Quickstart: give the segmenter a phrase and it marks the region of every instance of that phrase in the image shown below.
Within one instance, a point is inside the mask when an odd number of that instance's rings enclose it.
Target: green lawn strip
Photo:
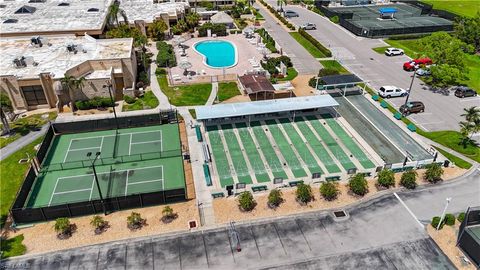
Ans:
[[[32,157],[36,152],[33,147],[42,142],[43,137],[38,139],[26,146],[20,149],[8,157],[0,161],[0,199],[0,227],[3,227],[4,222],[8,214],[8,212],[23,181],[30,164],[28,163],[19,164],[18,161],[23,158],[27,158],[27,152]]]
[[[353,168],[357,168],[345,153],[341,147],[330,134],[323,126],[319,119],[314,116],[307,116],[306,118],[309,120],[312,126],[333,154],[340,162],[346,171],[347,170]]]
[[[230,156],[238,178],[240,183],[245,183],[249,184],[253,183],[250,174],[248,167],[245,161],[242,151],[235,134],[232,128],[233,128],[231,124],[225,124],[221,126]]]
[[[194,119],[196,119],[196,113],[195,109],[189,109],[189,112]]]
[[[151,91],[147,91],[143,96],[136,99],[135,103],[131,104],[124,102],[123,109],[123,111],[130,111],[148,109],[156,108],[158,106],[159,102],[157,98],[153,92]]]
[[[286,76],[282,78],[278,78],[277,81],[290,81],[297,77],[298,73],[296,69],[294,67],[291,67],[287,68],[287,74]]]
[[[436,146],[433,147],[448,159],[454,163],[455,163],[456,166],[465,169],[470,169],[472,166],[472,164],[455,155],[449,153],[438,147],[434,147]]]
[[[384,54],[386,49],[392,47],[390,46],[384,46],[380,47],[376,47],[371,49],[380,54]]]
[[[401,40],[385,39],[387,40],[383,40],[390,45],[392,47],[394,47],[399,48],[404,50],[405,54],[412,58],[416,58],[422,56],[423,50],[423,49],[419,41],[421,39],[409,39]]]
[[[1,239],[3,240],[0,242],[1,250],[2,254],[1,259],[5,259],[11,257],[23,255],[26,251],[26,246],[22,243],[24,239],[24,238],[23,234],[11,238],[5,240]]]
[[[308,40],[303,37],[302,35],[297,32],[290,32],[290,35],[308,51],[313,57],[318,58],[325,58],[326,56],[316,47]]]
[[[307,140],[319,159],[320,159],[326,168],[329,173],[337,173],[342,171],[340,169],[321,143],[319,139],[315,136],[313,132],[304,121],[303,117],[296,117],[295,120],[297,126]]]
[[[220,101],[221,102],[229,99],[233,97],[241,94],[239,90],[236,82],[223,82],[225,83],[220,83],[218,84],[219,86],[217,94],[219,102]]]
[[[345,146],[360,163],[366,169],[374,168],[375,164],[367,157],[363,151],[352,138],[346,132],[331,115],[321,115],[325,120],[329,126],[336,135],[342,141]]]
[[[462,82],[473,88],[479,95],[480,93],[480,56],[478,55],[465,55],[467,66],[469,71],[467,75],[468,79]]]
[[[264,156],[271,169],[274,176],[280,178],[287,179],[287,175],[283,169],[283,167],[279,159],[263,129],[261,123],[257,121],[252,121],[250,124],[257,141]]]
[[[295,177],[304,177],[308,175],[303,168],[301,163],[297,158],[294,152],[286,138],[275,120],[265,120],[269,131],[274,139],[282,154],[287,162]]]
[[[221,185],[223,187],[234,184],[234,182],[228,161],[226,156],[224,147],[217,126],[207,126],[207,131],[212,149],[212,153],[214,158],[215,163],[217,172],[219,176]]]
[[[350,74],[350,72],[346,69],[339,63],[335,60],[320,60],[320,62],[323,66],[324,68],[337,70],[339,73],[340,74]]]
[[[295,147],[301,158],[307,166],[312,174],[315,173],[319,173],[323,174],[323,170],[321,168],[305,143],[302,138],[296,130],[288,118],[283,118],[278,120],[283,127],[287,135],[290,139],[293,144],[293,147]]]
[[[462,16],[471,17],[475,17],[476,13],[480,11],[480,0],[466,0],[468,1],[462,0],[453,1],[439,0],[423,0],[422,2],[429,3],[427,4],[432,4],[434,9],[445,10]]]
[[[269,182],[270,178],[265,168],[264,163],[251,136],[247,128],[245,123],[236,123],[235,126],[238,131],[240,139],[243,145],[249,160],[251,166],[255,172],[255,175],[257,182]]]
[[[18,119],[12,123],[10,123],[11,135],[7,137],[0,137],[0,148],[2,148],[23,136],[24,136],[31,132],[31,131],[39,129],[49,121],[54,119],[58,116],[56,112],[50,112],[48,113],[36,114],[21,118]],[[44,118],[41,116],[48,115],[48,117]]]
[[[181,86],[169,87],[166,75],[157,75],[158,82],[162,91],[168,97],[171,104],[177,106],[185,106],[204,105],[207,101],[210,95],[211,91],[211,83],[201,84],[183,85]]]

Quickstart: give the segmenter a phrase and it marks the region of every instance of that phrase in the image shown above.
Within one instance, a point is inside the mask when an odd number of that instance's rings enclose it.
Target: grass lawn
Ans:
[[[444,0],[423,0],[424,3],[432,4],[434,9],[446,10],[463,16],[471,17],[475,16],[476,13],[480,11],[480,0],[467,0],[469,1],[459,0],[452,1]]]
[[[287,69],[287,76],[286,76],[282,78],[278,78],[277,81],[290,81],[297,77],[298,73],[294,67],[290,67],[288,68]]]
[[[189,109],[189,112],[194,119],[196,119],[196,113],[195,109]]]
[[[1,259],[5,259],[10,257],[22,255],[26,252],[26,247],[21,242],[25,239],[24,238],[23,234],[6,240],[2,240],[0,244],[1,249],[2,253]]]
[[[233,97],[241,94],[239,90],[236,82],[224,82],[222,83],[218,83],[219,86],[217,94],[218,99],[220,102],[224,101]]]
[[[34,146],[38,144],[42,141],[43,137],[42,137],[14,153],[0,162],[0,179],[3,179],[0,182],[0,197],[2,198],[0,201],[0,227],[3,227],[4,222],[8,214],[9,209],[15,198],[15,196],[20,187],[23,182],[24,176],[29,166],[29,163],[18,164],[18,161],[23,158],[27,158],[27,152],[30,156],[34,156],[35,154]]]
[[[462,154],[480,163],[480,147],[470,144],[465,147],[459,143],[461,140],[461,134],[456,131],[444,131],[426,132],[419,130],[419,134],[436,142],[441,144]]]
[[[378,47],[372,48],[374,51],[380,54],[384,54],[386,49],[392,46],[381,46],[383,47]]]
[[[434,148],[447,158],[454,163],[455,163],[456,166],[465,169],[470,169],[472,165],[472,164],[460,158],[445,151],[437,147]]]
[[[303,37],[300,33],[296,32],[290,32],[290,35],[308,51],[313,57],[318,58],[325,58],[326,56],[308,40]]]
[[[156,75],[161,89],[167,96],[171,104],[177,106],[185,106],[204,105],[207,101],[210,95],[211,91],[211,83],[201,84],[185,85],[173,87],[169,87],[166,75]]]
[[[328,69],[332,69],[336,70],[341,74],[350,74],[350,72],[344,68],[341,64],[334,60],[321,60],[320,62],[324,67],[324,68]]]
[[[21,118],[10,124],[10,128],[14,134],[8,137],[0,137],[0,148],[2,148],[23,136],[27,135],[31,131],[39,129],[49,121],[54,119],[58,116],[56,112],[50,112],[50,113],[38,114],[32,115],[27,117]],[[44,118],[41,116],[48,114],[48,117]]]
[[[465,54],[466,59],[466,63],[469,71],[468,74],[468,79],[460,82],[463,83],[475,90],[480,94],[480,76],[477,74],[480,74],[480,56],[476,55],[471,55]],[[422,55],[422,48],[420,44],[419,39],[401,40],[390,40],[388,39],[384,41],[392,46],[403,49],[408,56],[415,58]]]
[[[129,104],[125,102],[124,101],[123,107],[123,111],[132,111],[137,110],[150,109],[154,108],[158,106],[159,102],[157,98],[152,91],[147,91],[149,92],[145,92],[144,96],[137,98],[135,102],[133,104]]]

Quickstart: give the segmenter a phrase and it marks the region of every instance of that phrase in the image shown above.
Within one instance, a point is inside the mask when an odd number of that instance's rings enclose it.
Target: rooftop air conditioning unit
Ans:
[[[31,40],[31,44],[35,46],[42,47],[43,45],[43,38],[39,36],[35,37],[32,37]]]
[[[19,68],[26,67],[27,65],[25,59],[25,57],[21,56],[23,57],[17,58],[16,57],[13,61],[13,62],[15,66],[15,67]]]
[[[78,52],[77,45],[71,44],[69,45],[67,45],[67,51],[69,52],[73,52],[75,54]]]

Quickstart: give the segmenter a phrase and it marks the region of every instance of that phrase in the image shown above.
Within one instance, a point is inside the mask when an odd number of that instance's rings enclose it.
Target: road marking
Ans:
[[[406,209],[411,216],[412,216],[422,229],[424,229],[425,228],[423,224],[420,222],[414,214],[403,201],[398,195],[396,192],[393,193],[395,196]]]
[[[460,102],[464,102],[479,101],[480,99],[480,97],[476,97],[478,98],[473,98],[461,99]]]

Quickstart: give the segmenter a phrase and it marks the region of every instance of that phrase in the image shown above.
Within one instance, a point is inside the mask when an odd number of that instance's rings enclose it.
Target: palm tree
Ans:
[[[460,127],[460,132],[462,136],[461,142],[460,142],[466,149],[467,144],[471,141],[471,136],[472,136],[475,129],[475,126],[473,125],[469,122],[462,121],[459,123]]]
[[[116,24],[117,27],[119,24],[118,15],[122,16],[123,19],[125,24],[128,24],[128,19],[126,13],[123,9],[120,8],[120,4],[117,0],[112,3],[113,4],[109,6],[107,16],[107,21],[109,24],[111,26],[115,24]]]
[[[12,111],[13,108],[10,100],[8,95],[6,93],[0,92],[0,117],[2,125],[2,134],[9,134],[11,130],[9,125],[8,120],[5,114],[6,111]]]
[[[477,123],[477,125],[480,121],[480,108],[479,108],[475,106],[471,106],[473,107],[463,109],[465,113],[461,114],[462,117],[465,117],[465,120],[468,122],[473,123]]]
[[[73,76],[65,74],[64,76],[65,77],[60,80],[65,90],[66,89],[67,89],[70,100],[70,106],[73,112],[74,109],[75,111],[75,93],[73,93],[77,90],[81,90],[84,85],[85,81],[85,77],[78,78],[78,79]]]
[[[284,3],[286,7],[287,3],[287,1],[285,0],[277,0],[277,6],[280,6],[279,10],[281,11],[279,12],[283,12],[283,5]]]
[[[200,20],[200,16],[199,14],[195,12],[190,12],[186,17],[186,21],[188,26],[192,29],[196,26],[197,26]]]

